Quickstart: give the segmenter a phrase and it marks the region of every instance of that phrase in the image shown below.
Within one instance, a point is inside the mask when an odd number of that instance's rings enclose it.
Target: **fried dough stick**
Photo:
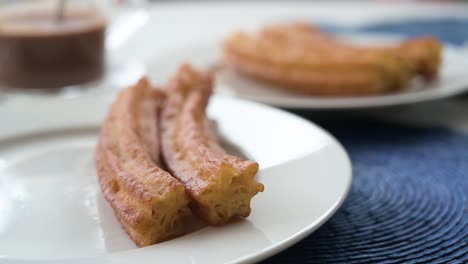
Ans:
[[[235,70],[261,80],[282,85],[286,88],[307,94],[328,95],[341,95],[376,94],[403,87],[408,80],[407,73],[401,60],[390,54],[378,54],[366,52],[361,52],[357,57],[355,52],[337,49],[332,52],[326,52],[310,49],[302,45],[291,45],[287,42],[275,41],[256,35],[250,35],[243,33],[236,33],[224,42],[224,61]]]
[[[205,109],[212,91],[212,81],[210,75],[198,71],[188,65],[183,65],[167,86],[167,98],[161,121],[163,157],[171,173],[181,181],[194,201],[193,208],[196,213],[210,224],[215,225],[224,224],[232,218],[237,216],[246,217],[251,213],[250,202],[252,197],[263,190],[263,185],[255,181],[254,177],[258,170],[258,164],[248,160],[244,160],[226,153],[218,143],[211,125],[206,116]]]
[[[122,91],[114,102],[102,127],[96,150],[96,165],[100,185],[105,198],[112,207],[116,216],[133,241],[139,246],[145,246],[159,242],[183,233],[183,219],[191,213],[188,207],[189,199],[182,184],[158,166],[159,158],[158,112],[164,97],[163,93],[152,88],[146,79],[141,79],[138,83]]]
[[[410,79],[416,74],[420,75],[429,80],[437,75],[440,62],[440,44],[437,40],[425,37],[411,39],[403,42],[396,46],[386,47],[365,47],[354,45],[338,40],[310,25],[302,24],[293,24],[289,25],[277,25],[265,27],[259,34],[236,33],[227,39],[224,44],[224,61],[235,70],[255,78],[276,84],[282,85],[286,88],[307,94],[328,95],[347,95],[372,94],[401,89],[405,87]]]
[[[397,56],[406,63],[412,74],[420,75],[426,79],[431,80],[437,76],[441,60],[441,52],[442,46],[439,40],[433,37],[427,36],[416,37],[410,38],[394,45],[378,47],[376,46],[361,46],[350,44],[336,38],[312,25],[301,23],[297,23],[289,25],[276,25],[265,27],[262,31],[262,36],[275,41],[287,42],[292,45],[302,45],[312,49],[319,50],[323,52],[334,52],[334,50],[348,50],[351,52],[366,52],[375,53],[390,52]]]

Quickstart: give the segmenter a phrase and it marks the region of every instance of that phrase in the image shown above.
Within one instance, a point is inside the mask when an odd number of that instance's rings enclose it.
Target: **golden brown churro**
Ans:
[[[158,113],[164,95],[152,88],[146,79],[142,79],[135,85],[129,87],[120,93],[111,108],[101,130],[96,152],[96,165],[101,188],[106,199],[112,207],[116,216],[131,238],[139,246],[145,246],[165,240],[173,236],[181,234],[184,230],[182,221],[184,217],[189,215],[191,211],[188,207],[189,199],[182,184],[165,171],[158,167],[159,162]]]
[[[436,39],[418,38],[406,41],[394,47],[365,47],[348,44],[320,31],[311,25],[299,24],[270,26],[266,27],[257,34],[235,33],[224,42],[224,59],[226,64],[240,72],[258,79],[282,85],[286,88],[309,94],[335,95],[368,94],[380,93],[400,89],[406,86],[410,78],[415,74],[420,74],[429,80],[436,75],[440,60],[440,45]]]
[[[183,65],[169,83],[167,89],[167,101],[162,113],[161,126],[163,156],[169,169],[183,184],[194,201],[193,207],[199,216],[211,224],[216,225],[225,223],[235,216],[247,217],[250,213],[250,201],[252,197],[263,190],[263,185],[255,181],[254,177],[258,170],[258,164],[248,160],[244,160],[226,153],[218,143],[206,116],[205,109],[212,91],[212,81],[210,75],[198,71],[187,65]]]
[[[394,48],[395,52],[410,66],[414,74],[418,74],[422,76],[427,80],[431,80],[437,77],[441,62],[442,45],[441,45],[440,41],[435,38],[430,36],[422,37],[413,38],[403,41],[398,47]]]
[[[347,49],[351,51],[368,52],[378,53],[389,52],[398,57],[406,63],[408,68],[412,74],[416,74],[420,75],[426,79],[430,80],[436,78],[441,61],[441,52],[442,46],[439,40],[430,36],[415,37],[404,40],[396,45],[379,47],[373,46],[364,46],[353,45],[340,40],[326,33],[311,25],[297,23],[289,26],[287,30],[289,32],[288,37],[290,38],[296,35],[297,40],[293,43],[309,45],[310,48],[319,49],[317,48]],[[281,26],[272,26],[264,29],[262,33],[266,36],[271,35],[281,38],[282,33],[284,38],[285,29],[281,30]]]

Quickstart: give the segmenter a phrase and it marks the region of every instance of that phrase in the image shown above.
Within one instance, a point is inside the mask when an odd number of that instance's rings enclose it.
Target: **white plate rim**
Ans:
[[[289,98],[253,96],[246,94],[233,94],[226,85],[217,83],[216,89],[218,93],[242,99],[270,105],[282,108],[304,110],[353,110],[379,108],[412,104],[433,101],[448,98],[459,94],[468,91],[468,76],[466,76],[444,86],[442,89],[432,89],[422,90],[415,92],[408,92],[370,96],[348,97],[337,98],[329,97],[309,97]],[[174,65],[165,65],[170,61],[178,64],[181,62],[192,62],[195,56],[202,56],[209,57],[210,63],[203,61],[204,67],[215,64],[214,58],[219,57],[222,40],[218,38],[198,42],[186,47],[170,50],[163,55],[156,56],[146,61],[146,66],[147,74],[152,78],[158,75],[158,67],[165,70]],[[352,33],[344,35],[359,38],[378,38],[394,40],[403,39],[404,35],[381,33]],[[451,52],[458,52],[462,58],[464,56],[468,57],[468,51],[446,44],[444,46],[444,53]],[[210,54],[206,54],[209,50]]]

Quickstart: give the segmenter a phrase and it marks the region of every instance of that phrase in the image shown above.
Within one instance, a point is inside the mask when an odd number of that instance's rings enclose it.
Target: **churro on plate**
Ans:
[[[413,76],[420,75],[427,79],[433,79],[437,74],[440,62],[441,45],[436,39],[427,37],[410,39],[392,46],[378,47],[360,46],[345,42],[321,31],[314,26],[303,24],[289,24],[268,26],[256,33],[236,32],[226,39],[223,46],[223,53],[224,61],[227,65],[240,73],[256,79],[278,85],[283,88],[301,93],[315,95],[358,95],[377,94],[399,90],[405,88]]]
[[[212,77],[206,73],[197,70],[188,65],[183,65],[166,87],[167,95],[166,103],[162,113],[161,122],[162,148],[163,156],[170,172],[182,182],[193,200],[193,208],[198,215],[210,224],[217,225],[225,223],[234,217],[246,217],[251,213],[250,201],[254,195],[263,190],[263,185],[255,181],[254,177],[258,170],[258,163],[242,159],[228,154],[220,145],[213,130],[212,124],[206,115],[205,110],[212,91]]]
[[[96,168],[102,192],[112,207],[116,216],[133,241],[139,246],[147,246],[184,233],[190,225],[185,219],[190,215],[192,210],[209,224],[216,225],[223,224],[236,217],[246,217],[251,213],[250,201],[254,195],[263,190],[263,185],[253,180],[259,168],[258,163],[229,155],[220,145],[212,121],[207,118],[205,110],[212,92],[211,75],[197,70],[188,65],[183,65],[168,84],[165,91],[153,88],[146,78],[122,91],[112,105],[102,126],[96,149]],[[165,164],[170,172],[164,171],[161,164]]]
[[[96,166],[100,185],[105,198],[111,205],[117,218],[134,242],[139,246],[145,246],[165,240],[184,232],[184,218],[191,213],[188,207],[189,199],[182,184],[167,172],[160,168],[160,153],[158,123],[158,117],[160,108],[164,99],[163,93],[153,89],[146,79],[141,79],[138,83],[122,91],[114,102],[102,127],[96,150]]]

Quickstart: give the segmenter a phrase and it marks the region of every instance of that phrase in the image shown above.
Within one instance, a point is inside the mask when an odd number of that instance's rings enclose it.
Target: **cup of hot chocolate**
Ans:
[[[14,1],[3,6],[0,11],[0,87],[13,88],[57,88],[87,83],[98,80],[102,77],[105,70],[105,40],[106,18],[102,9],[91,1],[53,0],[55,1]]]

